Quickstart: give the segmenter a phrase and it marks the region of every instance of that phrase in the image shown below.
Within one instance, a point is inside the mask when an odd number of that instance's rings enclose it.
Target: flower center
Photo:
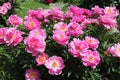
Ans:
[[[46,59],[45,60],[45,56],[44,58],[43,56],[39,58],[39,61],[42,63],[44,63]]]
[[[53,62],[52,65],[55,69],[56,66],[57,68],[58,66],[57,62]]]
[[[93,56],[89,56],[89,61],[92,61],[90,62],[94,61],[94,57]]]
[[[35,76],[35,75],[32,71],[29,75],[30,78],[34,78]]]
[[[108,13],[112,13],[113,11],[110,9],[107,10]]]
[[[35,24],[34,22],[30,22],[29,24],[32,28],[33,26],[34,28]]]

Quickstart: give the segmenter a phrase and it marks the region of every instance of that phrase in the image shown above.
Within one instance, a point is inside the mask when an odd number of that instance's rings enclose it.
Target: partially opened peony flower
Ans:
[[[97,67],[96,66],[99,64],[100,60],[100,57],[97,51],[93,51],[89,50],[86,52],[86,57],[85,55],[82,59],[83,63],[83,65],[92,67],[93,69]]]
[[[87,42],[89,46],[89,48],[94,49],[92,50],[96,50],[98,48],[99,44],[99,42],[97,38],[89,37],[91,36],[86,36],[85,39]]]
[[[51,57],[47,60],[45,62],[46,69],[47,67],[49,69],[49,73],[52,75],[60,75],[62,72],[62,70],[65,66],[62,58],[57,56],[53,56]]]
[[[56,30],[52,32],[54,33],[52,37],[54,41],[55,41],[59,44],[64,45],[62,46],[66,46],[66,44],[68,44],[70,36],[66,35],[67,34],[63,31],[60,31]]]
[[[3,6],[6,7],[8,10],[11,9],[11,3],[9,2],[5,3],[1,6]]]
[[[6,7],[2,6],[0,6],[0,14],[5,15],[8,11],[8,9]]]
[[[107,50],[107,52],[111,54],[116,57],[120,58],[120,43],[116,43],[118,44],[114,44],[114,46],[109,47]]]
[[[24,23],[26,30],[31,30],[40,28],[40,24],[41,24],[39,20],[35,19],[31,19],[24,21]]]
[[[48,58],[48,55],[45,53],[41,53],[37,55],[35,59],[37,63],[37,66],[43,65]]]
[[[5,40],[6,43],[8,43],[8,45],[13,46],[15,46],[20,43],[23,39],[22,34],[23,36],[24,32],[22,32],[18,30],[17,30],[14,28],[8,28],[6,35],[4,40]]]
[[[9,24],[16,27],[20,26],[22,23],[23,22],[21,17],[19,17],[16,13],[15,15],[11,15],[8,19],[8,24]]]
[[[89,47],[86,41],[85,40],[81,40],[74,38],[73,41],[70,42],[68,46],[69,46],[68,49],[68,50],[72,56],[73,55],[74,57],[78,57],[81,58],[86,55],[86,53]]]
[[[27,69],[25,73],[25,79],[28,80],[42,80],[40,78],[40,74],[38,70],[31,68],[29,69]]]

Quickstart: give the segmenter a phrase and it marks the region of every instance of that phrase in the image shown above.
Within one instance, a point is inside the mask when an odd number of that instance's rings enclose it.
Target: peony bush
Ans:
[[[63,11],[58,7],[51,9],[44,9],[40,8],[36,10],[29,10],[27,15],[23,19],[16,14],[10,15],[7,20],[7,26],[4,26],[4,28],[0,28],[0,58],[5,63],[0,63],[2,66],[0,69],[4,72],[1,72],[1,79],[10,80],[89,80],[112,80],[116,78],[120,79],[119,74],[120,76],[120,60],[119,62],[120,56],[120,38],[118,21],[117,20],[119,15],[119,11],[113,6],[101,8],[98,6],[92,7],[90,10],[85,8],[81,8],[74,5],[69,6],[67,11]],[[7,12],[4,8],[0,8],[1,14],[3,17]],[[11,9],[7,2],[5,5],[7,5],[7,9]],[[23,25],[24,27],[19,26]]]

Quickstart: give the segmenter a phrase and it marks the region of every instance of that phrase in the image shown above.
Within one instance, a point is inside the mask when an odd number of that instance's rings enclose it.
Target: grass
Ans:
[[[35,10],[39,8],[41,8],[45,9],[49,8],[49,5],[44,5],[46,4],[40,3],[38,2],[33,0],[25,1],[24,2],[21,0],[17,0],[17,1],[20,5],[20,9],[16,9],[17,13],[20,17],[24,18],[24,16],[26,16],[29,9],[34,9]]]

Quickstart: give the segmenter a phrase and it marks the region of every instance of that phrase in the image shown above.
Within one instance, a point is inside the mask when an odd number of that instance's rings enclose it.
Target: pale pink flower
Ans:
[[[116,27],[117,24],[116,19],[112,18],[111,16],[105,15],[104,16],[100,16],[98,20],[99,24],[102,25],[107,29],[111,29],[115,27]]]
[[[81,40],[74,38],[73,41],[70,42],[68,46],[68,49],[69,53],[75,57],[79,57],[80,58],[86,55],[86,51],[87,51],[89,47],[86,41],[85,40]]]
[[[107,52],[112,54],[114,56],[120,58],[120,43],[119,43],[115,44],[115,45],[108,48],[107,51]]]
[[[62,73],[62,69],[65,67],[64,62],[62,58],[57,56],[53,56],[51,57],[45,61],[45,67],[49,69],[49,74],[54,75],[60,75]]]
[[[8,19],[7,21],[9,22],[7,23],[16,27],[20,26],[22,23],[23,22],[21,17],[19,17],[16,13],[15,15],[11,15]]]
[[[96,67],[100,62],[100,57],[97,51],[93,51],[89,50],[86,52],[86,56],[83,57],[82,60],[84,66],[89,66],[93,68],[94,70]]]
[[[113,7],[105,7],[104,11],[105,15],[108,15],[113,17],[114,18],[118,16],[119,15],[119,11],[117,10],[115,6]]]
[[[89,37],[91,36],[86,36],[85,39],[89,46],[89,48],[94,49],[92,50],[96,50],[98,48],[99,44],[99,42],[97,38]]]
[[[68,24],[68,33],[67,31],[68,35],[76,37],[81,36],[79,35],[83,34],[82,26],[79,24],[75,22],[72,22]]]
[[[43,65],[48,58],[48,55],[45,53],[41,53],[37,55],[35,59],[37,63],[37,66]]]
[[[45,17],[43,18],[48,18],[50,15],[49,11],[51,10],[47,9],[45,10],[43,10],[42,15]]]
[[[60,22],[54,25],[54,29],[57,30],[66,32],[68,29],[67,23],[66,25],[64,22]]]
[[[15,46],[20,43],[23,39],[22,34],[23,36],[24,32],[22,32],[13,28],[8,28],[6,35],[4,40],[5,40],[6,43],[8,43],[8,45],[13,46]]]
[[[5,39],[4,41],[7,31],[8,28],[0,28],[0,44],[4,44],[5,43]]]
[[[31,35],[29,36],[24,39],[24,43],[29,47],[27,48],[32,48],[34,50],[38,52],[44,52],[46,45],[46,44],[43,38],[42,37],[38,37],[34,35]],[[30,51],[29,50],[29,52],[30,52]]]
[[[8,10],[11,9],[11,3],[9,2],[5,3],[1,6],[3,6],[6,7]]]
[[[8,11],[8,9],[6,7],[2,6],[0,6],[0,14],[5,15]]]
[[[40,74],[38,70],[31,68],[29,69],[27,69],[25,73],[25,80],[42,80],[40,78]]]
[[[70,36],[66,35],[66,33],[62,31],[61,31],[56,30],[52,32],[54,33],[52,37],[54,41],[55,41],[59,44],[65,46],[67,45],[65,44],[68,44]]]
[[[31,30],[35,29],[40,28],[40,21],[39,21],[36,19],[29,19],[31,20],[24,21],[24,23],[26,30]]]
[[[56,20],[64,20],[65,16],[64,18],[64,12],[62,12],[60,8],[56,7],[54,8],[53,9],[49,11],[49,13],[51,17],[52,18]]]
[[[44,29],[33,29],[35,30],[31,30],[29,35],[33,35],[38,37],[42,37],[44,40],[46,37],[46,33]]]

